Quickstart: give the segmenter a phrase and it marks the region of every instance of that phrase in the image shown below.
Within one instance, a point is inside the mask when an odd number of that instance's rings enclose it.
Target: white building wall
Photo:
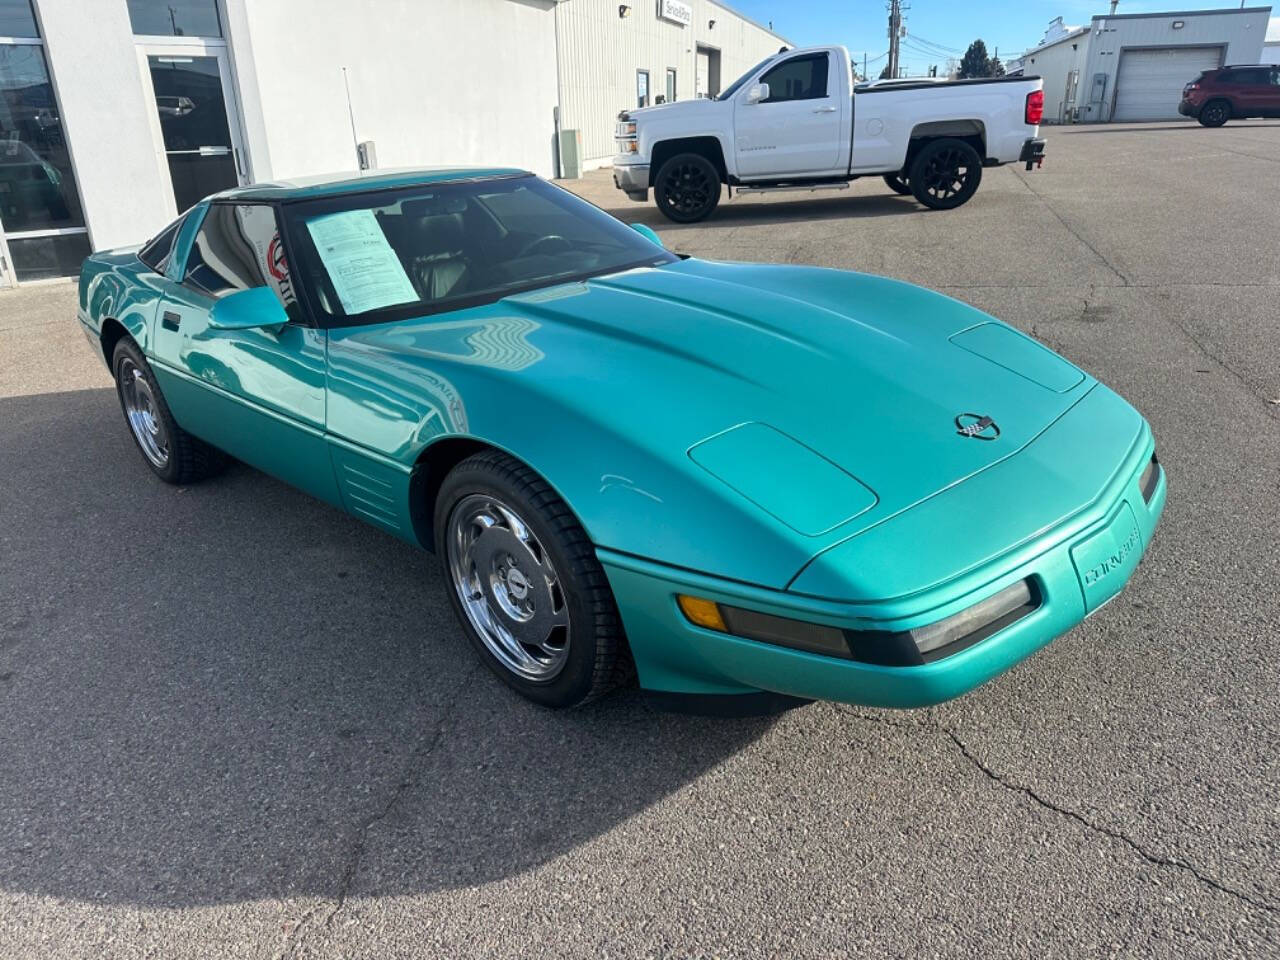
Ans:
[[[1117,73],[1122,52],[1125,48],[1223,45],[1225,49],[1223,63],[1259,63],[1271,7],[1248,8],[1197,12],[1182,12],[1094,17],[1091,24],[1092,35],[1085,67],[1082,72],[1079,100],[1084,107],[1081,118],[1086,122],[1106,122],[1110,120],[1115,101]],[[1107,73],[1107,85],[1102,104],[1088,104],[1093,75]],[[1175,29],[1172,24],[1181,21],[1183,26]]]
[[[1269,64],[1280,64],[1280,40],[1275,41],[1268,41],[1264,43],[1259,62]]]
[[[584,164],[595,167],[611,159],[615,152],[615,121],[620,110],[636,107],[636,70],[649,71],[650,101],[665,90],[667,68],[676,69],[677,101],[695,97],[696,50],[699,44],[719,50],[721,90],[767,56],[790,44],[783,38],[713,0],[685,0],[693,9],[692,23],[686,26],[658,18],[656,0],[628,0],[629,17],[619,17],[620,0],[565,0],[556,10],[560,63],[561,127],[581,131]]]
[[[1087,30],[1049,45],[1029,49],[1023,57],[1023,72],[1025,76],[1038,75],[1043,77],[1045,117],[1046,122],[1067,122],[1064,114],[1070,72],[1076,70],[1080,71],[1080,79],[1076,91],[1076,105],[1080,105],[1082,97],[1087,93],[1083,71],[1091,34]]]
[[[449,165],[511,165],[547,176],[553,175],[556,74],[554,0],[380,0],[370,3],[330,0],[285,3],[227,0],[228,27],[255,181],[356,169],[355,149],[342,66],[346,66],[356,139],[375,141],[378,167]]]
[[[152,137],[151,116],[156,107],[144,97],[132,30],[125,2],[94,2],[90,16],[83,0],[39,0],[36,8],[64,130],[77,181],[91,245],[95,250],[136,243],[157,231],[169,218],[163,167],[164,156]]]

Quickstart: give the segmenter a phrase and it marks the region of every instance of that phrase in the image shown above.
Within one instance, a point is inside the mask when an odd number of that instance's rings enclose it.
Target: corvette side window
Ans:
[[[271,286],[288,309],[295,300],[278,228],[275,210],[268,205],[215,203],[211,205],[194,241],[186,263],[183,282],[216,297],[237,291],[262,286]]]
[[[769,85],[769,98],[761,102],[770,103],[798,100],[823,99],[827,96],[828,64],[828,54],[822,54],[797,57],[787,60],[765,73],[760,79]]]
[[[163,274],[172,251],[173,245],[186,217],[185,213],[154,238],[146,243],[138,253],[138,258],[145,264],[157,273]]]

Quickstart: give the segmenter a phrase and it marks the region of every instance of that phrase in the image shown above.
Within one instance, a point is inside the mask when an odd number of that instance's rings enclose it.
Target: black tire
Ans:
[[[900,173],[894,173],[884,174],[883,179],[887,186],[896,193],[900,195],[911,195],[912,191],[908,180]]]
[[[534,702],[554,709],[584,704],[629,681],[634,670],[617,607],[607,579],[589,539],[569,507],[541,477],[525,465],[498,451],[475,454],[457,465],[445,478],[436,500],[434,514],[435,543],[451,605],[470,642],[492,671],[513,689]],[[568,615],[561,665],[557,673],[544,679],[529,679],[508,666],[488,647],[463,604],[462,593],[468,589],[454,574],[449,542],[454,533],[455,511],[467,512],[467,505],[490,497],[512,510],[524,524],[556,576],[559,596]],[[471,594],[470,603],[482,603],[491,615],[502,615],[493,596],[481,590]]]
[[[113,351],[111,370],[116,381],[118,398],[131,436],[147,464],[160,479],[173,485],[188,485],[210,477],[225,467],[228,458],[222,452],[183,430],[174,419],[151,369],[142,352],[131,338],[122,337]],[[148,452],[130,416],[130,402],[126,398],[130,391],[127,381],[130,377],[144,381],[149,413],[163,432],[164,460],[160,463]]]
[[[683,153],[672,157],[662,164],[655,180],[655,197],[658,208],[669,220],[679,223],[693,223],[707,218],[718,206],[722,189],[719,171],[706,157],[693,153]]]
[[[1215,128],[1224,125],[1230,118],[1232,114],[1231,106],[1227,101],[1219,99],[1210,101],[1203,106],[1198,117],[1199,124],[1206,127]]]
[[[978,188],[982,175],[982,159],[974,148],[964,140],[944,138],[928,142],[916,155],[910,166],[908,179],[912,194],[921,204],[933,209],[952,209],[966,203]]]

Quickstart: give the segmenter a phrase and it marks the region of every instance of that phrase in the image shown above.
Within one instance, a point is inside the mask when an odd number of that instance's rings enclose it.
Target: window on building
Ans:
[[[51,84],[44,48],[30,21],[32,37],[0,42],[0,228],[18,282],[75,274],[89,248],[78,189],[62,125],[61,112]],[[10,0],[0,0],[0,17],[5,17],[5,30],[24,26],[17,14],[24,12]],[[25,14],[30,15],[30,4],[22,4]]]
[[[646,70],[637,70],[636,83],[637,108],[641,108],[649,106],[649,72]]]
[[[128,9],[134,35],[161,36],[223,37],[217,7],[217,0],[128,0]]]
[[[0,0],[0,37],[34,38],[39,36],[32,7],[30,0]]]
[[[677,71],[671,67],[666,70],[666,100],[668,103],[676,101],[677,81]]]
[[[761,82],[769,85],[768,103],[798,100],[821,99],[827,97],[828,55],[824,53],[792,58],[781,63],[761,76]]]

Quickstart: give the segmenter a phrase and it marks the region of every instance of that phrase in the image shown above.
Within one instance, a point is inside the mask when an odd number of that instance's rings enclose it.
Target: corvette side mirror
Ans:
[[[755,104],[769,99],[770,93],[770,88],[768,83],[759,83],[750,88],[747,98],[747,104]]]
[[[235,292],[224,296],[215,302],[209,316],[208,327],[223,330],[242,330],[246,329],[280,327],[287,323],[289,319],[287,312],[273,289],[268,285]]]
[[[660,247],[664,247],[663,242],[657,233],[650,227],[642,223],[631,223],[631,228],[650,241]]]

